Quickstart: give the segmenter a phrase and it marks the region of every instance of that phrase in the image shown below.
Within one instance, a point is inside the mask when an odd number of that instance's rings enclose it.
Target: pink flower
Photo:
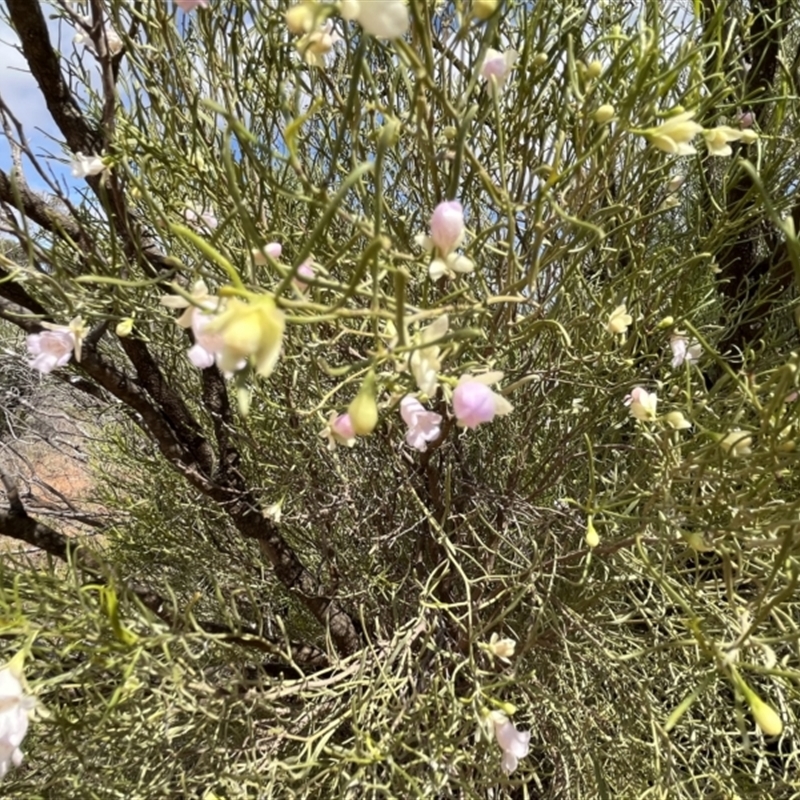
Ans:
[[[400,411],[402,418],[409,428],[406,437],[406,442],[412,447],[423,452],[427,449],[427,443],[435,440],[440,436],[442,418],[439,414],[426,410],[418,400],[410,394],[402,398]]]
[[[310,280],[314,279],[316,274],[314,269],[311,265],[311,261],[304,261],[297,269],[296,276],[294,280],[294,284],[300,292],[305,291],[308,285],[305,281],[301,280],[302,277]]]
[[[481,68],[481,75],[485,80],[495,84],[497,88],[501,89],[504,85],[514,67],[519,54],[514,50],[509,50],[504,53],[494,49],[490,48],[487,52]]]
[[[175,0],[176,5],[185,13],[189,13],[198,8],[208,8],[209,0]]]
[[[501,766],[504,772],[509,775],[517,768],[519,759],[526,757],[529,752],[530,732],[524,732],[517,730],[512,722],[499,712],[494,712],[494,731],[497,742],[503,751]]]
[[[191,300],[178,295],[161,296],[160,302],[171,309],[184,309],[183,313],[175,322],[181,327],[191,329],[196,343],[187,353],[190,362],[199,369],[207,369],[213,365],[224,346],[222,335],[216,332],[212,333],[206,329],[224,309],[224,301],[214,295],[209,294],[205,281],[200,280],[195,283],[190,294]]]
[[[464,375],[460,378],[453,395],[453,409],[459,425],[468,428],[473,429],[484,423],[492,421],[496,415],[504,415],[509,413],[514,409],[511,405],[503,396],[493,391],[488,387],[502,379],[503,372],[493,372],[478,376]]]
[[[218,315],[212,310],[205,311],[194,307],[191,319],[191,327],[195,340],[195,345],[189,349],[187,354],[190,361],[194,366],[200,369],[206,369],[212,366],[224,347],[223,339],[221,333],[211,333],[206,330]]]
[[[334,411],[329,418],[325,428],[320,432],[320,436],[328,439],[328,447],[332,452],[338,444],[343,444],[348,447],[353,447],[356,442],[356,433],[350,415],[346,413],[339,415]]]
[[[434,211],[430,222],[431,238],[435,247],[440,251],[441,255],[446,256],[459,246],[464,238],[465,228],[462,204],[456,201],[447,201],[439,204]]]
[[[36,357],[28,363],[30,367],[39,371],[45,375],[57,368],[66,365],[72,357],[75,345],[75,339],[73,333],[68,330],[46,330],[40,333],[29,335],[27,339],[27,345],[29,352]]]

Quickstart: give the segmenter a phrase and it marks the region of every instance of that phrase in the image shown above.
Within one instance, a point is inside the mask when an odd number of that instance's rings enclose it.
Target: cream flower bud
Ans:
[[[365,378],[359,391],[348,407],[348,414],[351,421],[353,430],[357,436],[366,436],[371,434],[377,425],[378,419],[378,410],[376,400],[376,385],[374,373],[370,372]]]
[[[593,117],[596,122],[601,125],[611,121],[614,117],[616,112],[614,106],[610,104],[603,104],[595,110]]]
[[[473,0],[472,7],[473,16],[479,20],[484,21],[491,17],[495,12],[499,6],[500,0]]]
[[[586,74],[589,79],[596,79],[602,74],[604,66],[600,60],[594,60],[587,65]]]
[[[599,535],[594,525],[592,516],[589,516],[587,520],[587,527],[585,537],[585,542],[589,548],[593,549],[599,545],[600,539]]]
[[[691,424],[680,411],[672,411],[665,415],[664,420],[670,427],[676,430],[691,429]]]

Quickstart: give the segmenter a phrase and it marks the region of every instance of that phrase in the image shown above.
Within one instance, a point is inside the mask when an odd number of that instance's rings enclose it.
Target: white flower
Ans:
[[[261,266],[268,264],[268,257],[277,260],[281,257],[282,251],[282,245],[277,242],[270,242],[265,245],[263,249],[252,249],[251,254],[255,264]]]
[[[71,161],[71,170],[73,178],[83,178],[100,174],[107,168],[101,156],[95,155],[87,156],[80,152],[76,152]]]
[[[430,221],[431,236],[420,234],[415,237],[415,241],[428,252],[435,250],[438,256],[429,265],[429,274],[434,281],[446,276],[452,280],[459,273],[471,273],[475,267],[473,261],[467,257],[457,254],[456,250],[462,243],[466,233],[462,205],[456,201],[444,201],[435,208]]]
[[[448,331],[449,321],[446,314],[436,320],[418,334],[418,341],[422,346],[413,351],[409,357],[409,366],[419,389],[423,394],[433,398],[437,390],[438,373],[441,367],[439,358],[440,348],[436,345],[429,344],[443,338]]]
[[[467,373],[461,376],[453,393],[453,410],[459,426],[473,429],[484,423],[491,422],[495,416],[507,415],[513,411],[513,406],[501,395],[488,388],[501,380],[503,376],[503,372],[490,372],[474,376]]]
[[[27,732],[29,721],[29,713],[35,706],[35,699],[24,693],[21,681],[22,675],[22,660],[19,654],[4,668],[0,671],[0,780],[4,777],[11,765],[18,766],[23,762],[23,755],[20,746]]]
[[[409,27],[409,18],[407,6],[404,0],[342,0],[341,9],[341,14],[344,19],[357,21],[367,33],[379,38],[394,39],[402,37],[407,31]]]
[[[402,398],[400,412],[403,419],[409,428],[406,437],[406,442],[412,447],[423,452],[427,449],[427,443],[435,440],[440,436],[442,418],[439,414],[426,410],[418,400],[410,394]]]
[[[530,732],[524,732],[517,730],[513,723],[501,712],[495,711],[491,714],[496,739],[503,752],[501,767],[508,776],[515,771],[518,765],[519,759],[526,757],[529,752]]]
[[[630,415],[639,420],[648,421],[656,419],[657,394],[651,393],[640,387],[635,387],[625,399],[624,404],[630,406]]]
[[[697,361],[702,353],[702,346],[696,342],[690,344],[686,337],[678,335],[673,335],[670,339],[670,347],[673,353],[672,366],[675,369],[681,366],[685,361],[691,364]]]

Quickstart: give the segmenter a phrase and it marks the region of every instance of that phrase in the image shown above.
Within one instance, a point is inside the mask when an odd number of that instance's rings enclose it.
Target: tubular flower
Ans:
[[[477,428],[481,423],[491,422],[495,416],[508,414],[513,410],[513,406],[501,395],[491,390],[489,386],[500,381],[503,377],[503,372],[492,372],[477,376],[462,375],[453,394],[453,407],[458,425],[472,429]]]
[[[342,0],[341,7],[341,14],[344,19],[357,21],[367,33],[378,38],[393,39],[402,37],[407,31],[409,27],[409,19],[408,10],[404,0]]]
[[[720,440],[719,445],[733,458],[752,454],[752,437],[739,430],[733,430]]]
[[[610,315],[606,326],[608,331],[613,334],[625,333],[633,321],[632,317],[628,313],[624,303],[616,308]]]
[[[657,396],[655,393],[650,393],[640,387],[635,387],[625,399],[624,404],[630,407],[631,416],[639,420],[646,421],[651,421],[656,418]]]
[[[440,426],[442,421],[441,415],[427,410],[413,395],[407,395],[401,400],[400,409],[401,416],[409,429],[406,435],[406,442],[412,447],[422,452],[427,451],[427,443],[434,441],[438,438],[441,432]]]
[[[742,131],[728,126],[725,125],[706,130],[703,133],[708,149],[709,154],[713,156],[725,157],[732,155],[732,149],[730,143],[738,140],[742,138]]]
[[[481,69],[481,76],[498,90],[503,88],[511,72],[514,68],[518,57],[517,51],[510,49],[504,52],[489,48],[485,56]]]
[[[418,334],[418,341],[422,346],[412,352],[409,357],[409,367],[420,391],[429,397],[433,397],[437,391],[438,375],[441,365],[439,358],[440,348],[430,342],[435,342],[443,338],[448,331],[449,321],[447,315],[442,315]]]
[[[645,134],[653,146],[665,152],[676,155],[692,155],[698,151],[689,143],[694,137],[703,132],[702,126],[693,121],[696,111],[686,111],[668,119],[659,126],[648,130]]]
[[[497,742],[503,752],[501,767],[505,774],[510,775],[516,770],[519,760],[527,756],[529,752],[529,745],[531,733],[517,730],[513,723],[503,714],[498,711],[493,711],[490,716],[494,727],[494,731]]]
[[[35,699],[24,692],[21,680],[23,676],[22,666],[22,653],[18,653],[0,672],[0,781],[12,766],[19,766],[24,759],[20,746],[27,732],[29,723],[29,714],[35,706]]]
[[[221,335],[221,347],[216,354],[220,368],[228,373],[240,369],[242,360],[252,359],[255,372],[265,378],[271,374],[279,358],[285,327],[285,317],[277,307],[273,298],[267,295],[258,295],[248,303],[236,298],[230,299],[222,312],[204,327],[206,333]]]
[[[436,251],[437,257],[429,265],[429,273],[432,279],[437,280],[442,277],[454,278],[457,273],[471,273],[474,269],[474,264],[471,259],[455,252],[464,240],[465,228],[462,204],[456,201],[446,201],[439,204],[434,211],[430,222],[431,236],[417,236],[417,242],[428,251]]]

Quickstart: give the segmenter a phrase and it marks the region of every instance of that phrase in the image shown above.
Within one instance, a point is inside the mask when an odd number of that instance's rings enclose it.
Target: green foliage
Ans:
[[[111,175],[73,199],[90,248],[46,229],[16,232],[37,257],[18,255],[4,285],[20,286],[60,324],[80,313],[94,330],[97,358],[127,378],[120,384],[87,361],[68,368],[120,399],[91,450],[99,502],[115,516],[105,530],[104,571],[9,558],[0,563],[0,657],[29,647],[27,678],[43,709],[23,745],[27,761],[3,782],[8,798],[403,798],[784,797],[797,788],[798,629],[797,325],[794,280],[798,121],[795,69],[771,69],[772,47],[788,65],[800,38],[789,3],[712,5],[507,3],[483,24],[469,17],[467,4],[412,1],[409,39],[379,43],[348,22],[324,69],[306,66],[287,37],[282,4],[230,0],[186,17],[162,2],[108,1],[109,23],[124,40],[114,112],[89,53],[65,52],[87,119],[105,133]],[[191,342],[159,297],[188,290],[200,278],[210,286],[274,293],[288,323],[279,366],[267,380],[243,372],[227,383],[231,409],[213,402],[210,380],[185,359]],[[441,345],[441,393],[426,404],[445,417],[442,438],[422,454],[406,446],[396,401],[417,389],[406,363],[420,329],[445,313],[451,326]],[[648,144],[645,134],[681,104],[708,130],[753,110],[759,141],[734,144],[732,157],[713,158],[699,136],[696,155],[676,159]],[[427,233],[432,210],[446,198],[463,203],[475,273],[435,282],[415,235]],[[504,372],[501,390],[515,411],[473,431],[456,427],[450,400],[458,377],[491,369]],[[331,412],[344,412],[371,370],[376,374],[381,419],[373,435],[329,452],[319,434]],[[485,718],[510,704],[517,728],[532,731],[530,753],[508,778]],[[516,48],[517,65],[502,93],[488,87],[478,72],[488,48]],[[737,675],[780,714],[782,736],[765,738],[756,726]],[[659,394],[656,419],[634,420],[622,402],[636,385]],[[353,622],[360,647],[346,653],[333,633],[333,597]],[[671,366],[670,338],[678,332],[704,348],[698,362]],[[213,232],[186,228],[187,203],[219,218]],[[291,282],[299,265],[312,255],[317,273],[306,293]],[[621,303],[634,319],[626,333],[611,334],[606,322]],[[509,664],[490,654],[492,634],[518,643]],[[281,259],[257,263],[249,254],[275,239],[284,246]],[[733,430],[750,437],[749,454],[724,445]],[[692,428],[673,431],[664,416],[683,413]],[[601,126],[593,112],[609,102],[617,116]],[[118,322],[134,317],[131,337],[111,335]],[[145,603],[143,585],[163,597],[169,608]],[[127,239],[115,221],[120,208],[136,235]],[[1,313],[18,326],[37,316]],[[261,524],[281,540],[253,533]]]

